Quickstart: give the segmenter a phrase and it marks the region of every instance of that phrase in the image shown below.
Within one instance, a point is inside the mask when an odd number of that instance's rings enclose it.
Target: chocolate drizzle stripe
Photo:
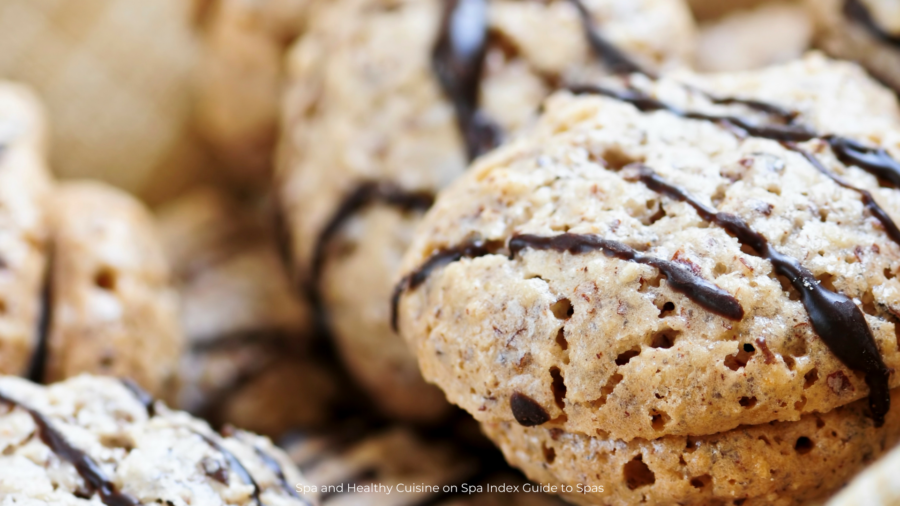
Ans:
[[[252,476],[236,456],[225,448],[216,440],[206,435],[196,431],[192,431],[200,437],[211,447],[222,454],[228,463],[230,468],[237,474],[244,483],[253,487],[252,497],[255,503],[259,506],[263,506],[260,497],[260,487]]]
[[[49,335],[52,318],[52,314],[53,300],[52,295],[51,268],[47,268],[43,282],[40,301],[41,305],[36,333],[37,333],[35,349],[32,353],[31,361],[28,371],[27,378],[33,382],[38,383],[42,383],[46,374],[46,369]],[[48,249],[48,260],[47,265],[52,266],[54,257],[52,244]]]
[[[509,242],[509,247],[511,258],[527,248],[539,250],[550,250],[578,255],[600,250],[607,256],[651,266],[659,270],[667,279],[667,285],[709,311],[729,319],[738,321],[743,318],[744,311],[737,299],[714,284],[695,274],[687,267],[681,264],[645,255],[622,243],[606,239],[594,234],[578,234],[565,233],[549,237],[524,234],[512,237]]]
[[[613,73],[641,73],[655,78],[653,73],[646,70],[634,60],[601,35],[600,31],[596,28],[590,12],[581,0],[570,0],[571,3],[575,5],[579,13],[585,35],[593,52],[602,60]]]
[[[859,167],[880,179],[886,181],[895,188],[900,188],[900,164],[895,160],[882,148],[869,147],[851,139],[835,136],[824,136],[823,138],[828,142],[838,159],[846,165],[855,165]]]
[[[391,325],[393,330],[397,332],[398,324],[398,311],[399,299],[405,290],[414,289],[421,285],[434,270],[464,258],[472,258],[484,256],[490,253],[489,249],[485,243],[480,241],[465,243],[459,246],[442,249],[434,253],[416,270],[402,278],[395,287],[391,299]]]
[[[783,143],[787,148],[800,154],[821,173],[828,177],[840,186],[853,191],[859,194],[864,205],[871,215],[881,223],[887,234],[895,243],[900,244],[900,230],[892,219],[874,199],[870,192],[854,186],[839,176],[826,169],[819,159],[814,156],[811,152],[800,148],[792,143]]]
[[[155,399],[145,390],[135,382],[127,377],[120,380],[120,381],[126,388],[144,407],[149,417],[153,418],[156,414],[155,405]]]
[[[843,12],[846,17],[862,26],[881,41],[894,46],[900,49],[900,36],[895,35],[887,31],[877,23],[866,6],[859,0],[845,0],[843,7]]]
[[[479,108],[480,83],[482,79],[489,38],[488,0],[446,0],[438,38],[432,52],[432,68],[443,90],[454,106],[458,126],[466,145],[468,159],[472,160],[492,149],[500,143],[502,135],[500,127],[486,116]]]
[[[316,291],[317,282],[325,261],[325,250],[329,242],[352,216],[364,208],[377,204],[384,204],[396,207],[404,211],[424,211],[431,207],[435,197],[428,192],[405,190],[392,183],[386,182],[365,182],[360,184],[350,193],[346,197],[320,234],[317,240],[314,252],[312,266],[314,279],[309,287],[309,294],[314,295]]]
[[[86,453],[71,446],[62,434],[53,428],[52,424],[44,415],[20,402],[8,397],[0,392],[0,402],[12,405],[26,411],[34,421],[37,433],[42,442],[57,456],[73,465],[78,473],[86,483],[91,492],[96,492],[100,497],[102,502],[108,506],[137,506],[141,504],[136,498],[117,490],[115,485],[106,476],[99,464]]]
[[[282,467],[278,461],[272,456],[257,446],[254,445],[253,447],[257,455],[266,467],[275,474],[281,488],[289,495],[300,500],[305,504],[310,505],[312,504],[307,499],[302,496],[292,487],[288,483]]]
[[[798,292],[814,330],[836,356],[849,368],[864,373],[866,382],[870,389],[869,403],[876,427],[883,425],[885,415],[890,410],[889,372],[882,359],[873,335],[862,312],[852,300],[842,294],[828,290],[817,281],[814,275],[795,258],[782,254],[773,248],[764,236],[754,230],[737,215],[718,212],[702,203],[683,189],[666,182],[645,165],[631,165],[625,178],[640,181],[651,190],[692,206],[703,220],[724,228],[742,244],[751,248],[762,257],[770,261],[778,274],[786,277]]]

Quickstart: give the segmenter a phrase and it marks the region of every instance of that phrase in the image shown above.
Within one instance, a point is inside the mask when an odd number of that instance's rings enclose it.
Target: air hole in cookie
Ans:
[[[623,376],[619,373],[612,375],[605,385],[601,389],[601,396],[591,402],[592,407],[599,408],[605,405],[608,397],[613,391],[618,384],[623,380]]]
[[[680,454],[679,457],[679,465],[684,466],[688,465],[684,458],[683,454]]]
[[[7,313],[8,308],[5,300],[0,299],[0,314],[4,314]]]
[[[560,328],[558,332],[557,331],[556,341],[558,345],[563,351],[567,350],[568,346],[567,340],[565,338],[564,332],[564,328]]]
[[[612,147],[607,149],[602,153],[600,163],[610,170],[618,171],[630,164],[643,161],[642,159],[633,157],[624,152],[620,147]]]
[[[565,399],[567,391],[561,371],[558,367],[553,367],[549,370],[552,378],[551,388],[556,405],[561,409],[565,409]]]
[[[891,268],[885,268],[884,270],[884,274],[885,278],[889,280],[894,278],[895,277],[894,273],[889,269]]]
[[[866,291],[861,298],[862,308],[863,312],[871,316],[879,317],[879,312],[876,306],[874,295],[871,291]]]
[[[659,318],[664,318],[674,313],[676,308],[673,302],[670,301],[663,304],[659,314]]]
[[[640,348],[637,347],[630,350],[624,352],[618,355],[615,361],[617,366],[622,366],[626,364],[634,357],[640,355]]]
[[[663,329],[653,334],[651,338],[651,348],[658,348],[667,349],[673,346],[679,333],[678,331],[666,328],[668,329]]]
[[[642,455],[639,455],[632,460],[624,465],[623,470],[624,478],[628,488],[632,490],[655,483],[655,475],[650,469],[642,460]]]
[[[703,488],[710,484],[712,480],[710,475],[706,474],[708,475],[704,475],[692,478],[690,481],[691,486],[695,488]]]
[[[771,442],[770,441],[767,437],[763,435],[764,436],[759,436],[758,439],[768,446],[771,446]]]
[[[795,402],[794,406],[797,411],[802,411],[805,406],[807,402],[807,398],[805,396],[801,396],[801,399]]]
[[[824,273],[815,277],[819,285],[820,286],[835,293],[836,289],[833,283],[835,279],[835,276],[829,273]]]
[[[104,434],[100,436],[99,441],[105,448],[119,448],[124,449],[127,451],[131,451],[134,447],[134,443],[130,436],[126,434]]]
[[[112,368],[114,364],[114,357],[110,355],[106,355],[101,357],[99,363],[100,368],[108,370]]]
[[[652,410],[650,413],[651,417],[651,424],[652,428],[656,431],[661,431],[665,428],[666,424],[670,421],[671,417],[664,412],[656,410]]]
[[[814,446],[813,441],[809,438],[805,436],[801,436],[796,442],[794,447],[796,452],[802,455],[807,454],[813,450]]]
[[[788,278],[784,276],[780,275],[776,275],[777,280],[778,280],[782,287],[782,289],[788,296],[791,301],[799,301],[800,299],[799,293],[793,286]]]
[[[789,370],[793,370],[796,366],[796,361],[791,357],[787,355],[783,355],[782,358],[785,364]]]
[[[747,342],[739,350],[737,353],[726,356],[724,362],[725,366],[734,371],[738,370],[740,368],[745,367],[755,353],[755,348]],[[747,346],[749,346],[749,352],[747,347]]]
[[[741,406],[747,409],[754,408],[757,403],[757,399],[755,396],[749,397],[745,396],[740,398],[739,403]]]
[[[804,376],[804,384],[802,388],[807,389],[814,385],[818,379],[818,373],[817,368],[814,368],[808,372]]]
[[[817,417],[816,420],[816,427],[819,429],[823,428],[825,425],[825,421],[822,419]]]
[[[646,278],[642,276],[639,281],[640,283],[639,292],[643,293],[647,292],[651,288],[656,288],[660,287],[663,276],[658,274],[650,278]]]
[[[547,464],[552,464],[554,461],[556,456],[555,449],[551,447],[547,447],[542,445],[543,454]]]
[[[685,452],[692,453],[696,451],[700,447],[701,443],[699,440],[696,440],[689,436],[686,440],[686,445]]]
[[[659,204],[658,210],[652,215],[648,219],[647,225],[652,225],[659,221],[667,215],[664,208],[662,204]],[[655,201],[648,201],[648,206]]]
[[[738,499],[735,499],[733,502],[734,506],[743,506],[745,503],[746,502],[746,498],[742,498]]]
[[[570,300],[566,298],[562,298],[551,305],[551,310],[556,318],[563,320],[570,318],[574,313],[574,309],[572,305]]]
[[[112,291],[116,289],[117,277],[115,271],[107,267],[104,267],[95,274],[94,281],[95,285],[103,290]]]

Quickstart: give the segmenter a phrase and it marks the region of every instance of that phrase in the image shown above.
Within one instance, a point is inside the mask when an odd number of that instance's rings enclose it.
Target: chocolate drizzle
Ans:
[[[465,142],[470,161],[492,149],[501,142],[502,130],[479,109],[479,96],[485,58],[487,54],[489,29],[487,0],[445,0],[445,8],[441,23],[441,30],[432,52],[432,67],[444,92],[450,99],[455,109],[458,126]]]
[[[744,311],[737,299],[714,284],[695,274],[687,267],[679,263],[660,259],[642,254],[622,243],[606,239],[593,234],[578,234],[565,233],[550,237],[543,237],[532,235],[517,235],[510,239],[509,246],[511,258],[520,253],[523,249],[552,250],[576,255],[601,250],[608,256],[624,260],[651,266],[658,269],[667,279],[667,285],[709,311],[729,319],[738,321],[743,318]]]
[[[861,25],[877,38],[883,42],[894,46],[900,48],[900,36],[895,35],[887,31],[878,24],[874,19],[866,6],[859,0],[845,0],[843,8],[844,15],[849,19]]]
[[[642,73],[649,76],[653,76],[653,74],[645,69],[613,44],[604,38],[595,25],[590,12],[581,0],[569,0],[578,10],[582,23],[583,29],[592,50],[606,65],[613,73]]]
[[[895,188],[900,188],[900,164],[895,160],[882,148],[869,147],[851,139],[835,136],[825,136],[824,139],[828,142],[838,159],[846,165],[855,165],[872,174],[878,178],[887,182]]]
[[[651,190],[692,206],[702,219],[725,229],[743,245],[750,247],[759,255],[772,263],[776,273],[786,277],[798,292],[814,330],[836,356],[849,368],[864,373],[866,382],[870,389],[869,403],[876,427],[883,425],[885,416],[890,407],[889,372],[881,357],[876,343],[863,314],[853,301],[842,294],[831,291],[822,286],[811,272],[800,264],[797,259],[780,253],[771,246],[764,236],[755,231],[737,215],[718,212],[702,203],[683,189],[666,182],[645,165],[631,165],[626,178],[641,181]]]
[[[144,407],[149,417],[153,418],[156,414],[155,405],[155,399],[134,381],[128,378],[120,379],[121,382]]]
[[[432,271],[446,265],[457,261],[463,258],[473,258],[487,255],[491,252],[485,242],[477,241],[465,243],[459,246],[442,249],[434,253],[416,270],[402,278],[395,287],[391,299],[391,325],[393,330],[397,332],[399,298],[405,290],[417,288],[426,280]]]
[[[530,397],[519,392],[514,392],[510,398],[510,406],[514,417],[519,424],[526,427],[539,426],[551,420],[550,415],[539,403]]]
[[[108,506],[137,506],[141,504],[136,498],[116,490],[116,486],[108,479],[99,464],[91,457],[84,452],[71,446],[62,434],[52,427],[51,423],[44,415],[20,402],[0,394],[0,401],[17,407],[27,412],[34,421],[37,433],[42,442],[57,456],[73,465],[78,473],[86,483],[90,491],[99,494],[101,501]]]
[[[325,262],[325,249],[329,242],[346,222],[355,214],[366,207],[380,203],[390,205],[405,211],[427,210],[433,204],[434,196],[428,192],[420,191],[407,191],[392,183],[386,182],[369,182],[360,183],[343,201],[320,234],[317,241],[313,256],[312,272],[318,277]],[[314,295],[317,282],[314,278],[309,289],[309,293]]]
[[[193,431],[200,437],[211,447],[222,454],[225,458],[229,466],[239,477],[244,483],[253,487],[252,497],[255,503],[259,506],[263,506],[260,497],[260,487],[252,476],[243,465],[237,457],[225,448],[216,440],[202,433]]]

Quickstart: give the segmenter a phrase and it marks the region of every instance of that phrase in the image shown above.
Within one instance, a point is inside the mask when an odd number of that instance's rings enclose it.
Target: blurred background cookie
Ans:
[[[196,116],[201,134],[213,147],[218,161],[227,167],[239,181],[265,185],[271,173],[275,143],[277,139],[280,97],[285,78],[283,61],[288,48],[302,31],[308,8],[315,0],[195,0],[196,26],[201,42],[200,62],[196,74],[197,107]]]
[[[265,202],[242,202],[212,188],[203,188],[192,191],[158,210],[158,220],[165,248],[175,271],[181,299],[181,317],[189,347],[182,364],[182,387],[178,397],[178,405],[219,425],[227,423],[275,436],[289,429],[321,427],[342,414],[343,407],[352,404],[352,392],[315,337],[316,328],[312,310],[291,285],[278,252],[274,231],[265,218],[269,215]]]
[[[178,192],[191,182],[213,172],[208,158],[191,126],[192,92],[190,82],[197,56],[196,42],[190,33],[190,3],[179,0],[87,0],[76,2],[49,0],[3,0],[0,7],[0,75],[32,85],[46,105],[50,117],[52,145],[50,162],[55,173],[64,177],[94,178],[106,181],[155,201]]]
[[[131,378],[154,395],[170,398],[177,387],[178,367],[182,355],[184,340],[177,314],[178,303],[171,276],[150,211],[130,195],[101,183],[70,182],[60,184],[54,192],[50,209],[52,250],[49,295],[49,309],[44,377],[51,383],[86,372]]]
[[[546,95],[577,77],[646,68],[656,71],[684,65],[692,56],[695,29],[685,5],[679,0],[553,2],[547,3],[469,0],[442,3],[433,1],[341,0],[315,6],[307,31],[291,49],[278,178],[279,199],[288,229],[297,279],[319,302],[349,370],[387,416],[423,422],[437,420],[448,409],[440,391],[422,381],[408,348],[391,329],[390,300],[399,262],[423,211],[429,207],[434,194],[464,171],[469,158],[481,154],[529,123]]]
[[[880,79],[895,90],[900,90],[900,5],[891,0],[807,0],[806,3],[816,23],[815,39],[818,46],[835,57],[855,60],[868,69],[876,78]]]

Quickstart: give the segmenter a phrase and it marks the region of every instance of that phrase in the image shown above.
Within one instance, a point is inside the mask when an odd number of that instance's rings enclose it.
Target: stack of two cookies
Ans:
[[[812,55],[798,62],[754,72],[702,76],[684,72],[657,79],[641,75],[581,83],[551,98],[541,119],[527,134],[477,161],[468,173],[441,194],[425,218],[404,260],[396,307],[400,332],[415,350],[426,378],[442,387],[450,400],[472,413],[510,461],[534,480],[554,486],[568,499],[581,504],[794,504],[827,496],[899,439],[900,423],[894,391],[898,363],[900,232],[893,218],[900,216],[900,116],[895,97],[854,65]]]

